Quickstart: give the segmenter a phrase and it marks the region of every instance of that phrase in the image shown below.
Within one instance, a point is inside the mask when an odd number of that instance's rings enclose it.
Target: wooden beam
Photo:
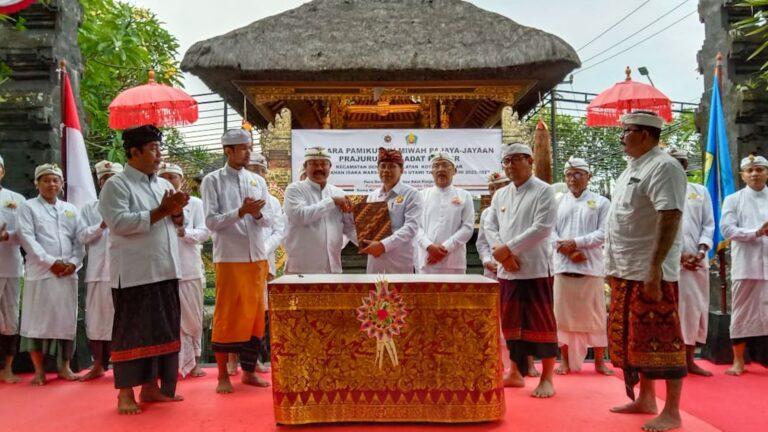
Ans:
[[[303,101],[287,101],[286,104],[288,108],[291,112],[294,120],[299,127],[303,129],[318,129],[322,127],[321,123],[318,119],[316,112],[309,104]]]

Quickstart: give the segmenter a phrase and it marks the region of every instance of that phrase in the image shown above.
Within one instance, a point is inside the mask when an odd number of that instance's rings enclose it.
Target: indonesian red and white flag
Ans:
[[[66,196],[66,201],[81,209],[86,204],[97,199],[96,191],[92,175],[87,152],[80,124],[75,101],[69,77],[65,69],[62,73],[62,83],[63,88],[62,97],[62,132],[65,144],[62,148],[62,161],[64,165]]]
[[[0,13],[7,15],[14,14],[32,5],[36,0],[0,0]]]

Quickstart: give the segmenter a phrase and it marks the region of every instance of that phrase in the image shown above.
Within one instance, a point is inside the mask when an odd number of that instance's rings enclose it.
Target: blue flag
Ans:
[[[723,236],[720,231],[720,220],[722,203],[727,196],[735,192],[734,178],[726,131],[726,126],[720,94],[717,75],[715,75],[712,90],[705,162],[705,183],[712,200],[715,225],[713,247],[709,252],[709,259],[713,258],[717,250],[721,249],[725,245]]]

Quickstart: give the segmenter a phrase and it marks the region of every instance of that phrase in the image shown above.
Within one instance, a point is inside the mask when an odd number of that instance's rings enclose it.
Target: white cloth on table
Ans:
[[[520,270],[512,274],[499,266],[498,277],[506,280],[529,279],[550,277],[551,243],[550,238],[555,221],[556,209],[553,191],[546,182],[532,176],[518,188],[512,183],[494,193],[489,213],[484,224],[485,235],[491,247],[497,244],[505,244],[519,260]]]
[[[110,177],[103,187],[99,199],[99,211],[110,230],[109,264],[112,288],[127,288],[180,278],[181,273],[176,230],[170,216],[151,224],[150,219],[150,212],[158,207],[165,192],[175,190],[172,184],[154,174],[149,176],[133,167],[128,163],[123,172]]]
[[[179,353],[179,369],[182,376],[186,376],[194,367],[196,363],[196,358],[201,355],[201,349],[203,329],[203,292],[205,284],[205,278],[195,279],[180,281],[179,286],[179,293],[181,317],[180,323],[181,335],[181,345]]]
[[[616,181],[609,216],[606,224],[605,259],[606,274],[628,280],[645,281],[651,266],[654,238],[660,211],[675,210],[684,211],[687,179],[680,163],[658,147],[654,147],[639,158],[631,159],[628,166]],[[682,232],[678,229],[678,234],[662,265],[664,281],[677,282],[679,277]]]
[[[44,279],[29,280],[25,281],[23,292],[20,335],[28,338],[51,339],[74,340],[76,334],[78,306],[77,301],[77,278],[68,277],[60,278],[53,277]]]
[[[730,337],[733,339],[768,335],[768,280],[745,279],[733,280],[732,287],[732,307],[730,331]]]
[[[275,211],[275,219],[272,226],[264,228],[268,254],[269,274],[274,277],[277,271],[276,264],[276,252],[285,239],[286,231],[286,216],[277,198],[271,195],[268,198]],[[267,293],[265,289],[265,298]]]
[[[78,233],[78,240],[86,247],[88,263],[86,271],[85,283],[94,282],[111,281],[111,276],[109,262],[109,229],[100,227],[103,220],[98,208],[99,204],[98,200],[89,203],[84,206],[81,211],[80,226]]]
[[[681,267],[678,286],[678,306],[682,335],[685,344],[691,346],[706,342],[707,332],[710,294],[709,267],[706,256],[701,264],[701,268],[696,271],[691,271]],[[687,188],[685,209],[683,213],[682,234],[683,241],[682,246],[683,253],[698,254],[699,245],[705,245],[709,248],[713,247],[714,222],[712,202],[707,189],[701,185],[689,183]]]
[[[368,254],[367,269],[367,274],[410,274],[414,273],[413,243],[419,228],[423,204],[420,193],[414,188],[403,183],[402,180],[390,190],[386,194],[381,187],[370,193],[367,197],[367,202],[387,202],[389,215],[392,227],[392,235],[380,241],[385,249],[385,253],[378,257]]]
[[[26,253],[25,274],[25,282],[42,280],[52,278],[58,279],[49,268],[58,260],[74,265],[79,269],[85,254],[85,249],[77,238],[80,223],[79,212],[75,206],[58,199],[54,205],[49,203],[39,196],[26,201],[18,211],[17,226],[19,241]],[[63,279],[72,279],[77,280],[77,272]]]
[[[606,198],[586,189],[579,197],[575,197],[570,191],[563,195],[557,207],[557,215],[552,237],[554,270],[555,273],[574,273],[593,276],[604,276],[604,260],[602,248],[605,238],[605,224],[610,208],[610,203]],[[587,260],[580,263],[573,262],[565,255],[557,252],[555,243],[559,240],[574,240],[579,251],[583,252]]]
[[[474,207],[472,195],[468,191],[451,186],[445,188],[431,187],[420,191],[423,206],[421,220],[415,241],[416,271],[420,273],[461,273],[466,272],[466,243],[471,239],[474,228]],[[428,254],[426,248],[433,244],[439,244],[447,249],[448,255],[439,262],[431,265],[427,263]]]
[[[111,341],[112,337],[112,330],[114,319],[114,305],[112,297],[111,281],[106,281],[86,282],[86,289],[85,316],[86,334],[88,339],[95,341]]]
[[[181,269],[181,281],[201,279],[205,277],[203,263],[201,255],[202,244],[210,238],[210,232],[205,224],[202,201],[196,197],[190,197],[190,201],[183,211],[184,217],[184,237],[178,237],[178,248],[180,257]]]
[[[227,262],[255,262],[269,259],[263,228],[271,226],[274,222],[277,209],[273,209],[268,198],[268,188],[264,179],[260,176],[245,169],[236,170],[227,164],[222,168],[212,172],[205,176],[200,187],[204,208],[206,226],[211,230],[213,239],[213,259],[214,263]],[[239,216],[239,210],[245,198],[251,198],[255,200],[263,200],[267,203],[261,210],[261,217],[257,219],[251,215]]]
[[[4,335],[9,336],[19,334],[19,307],[20,285],[20,278],[12,278],[4,277],[0,279],[0,335]]]
[[[768,221],[768,186],[757,192],[749,187],[745,188],[725,198],[723,204],[721,222],[721,231],[724,237],[731,240],[731,280],[748,279],[768,280],[768,236],[756,237],[756,231]]]
[[[23,276],[23,262],[21,252],[20,254],[19,239],[17,233],[17,215],[19,208],[23,205],[26,200],[23,196],[0,186],[0,228],[4,225],[9,237],[7,241],[0,241],[0,278],[19,278]]]
[[[341,253],[344,246],[344,235],[356,242],[354,218],[351,213],[343,213],[335,204],[332,198],[345,196],[344,190],[327,183],[324,187],[308,179],[288,185],[285,192],[284,209],[287,222],[285,241],[287,260],[285,270],[286,274],[325,274],[342,272]]]

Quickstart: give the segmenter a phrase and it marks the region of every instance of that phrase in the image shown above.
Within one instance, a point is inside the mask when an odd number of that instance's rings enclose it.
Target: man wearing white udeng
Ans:
[[[456,171],[455,157],[440,151],[431,154],[430,159],[435,186],[420,191],[424,206],[416,241],[417,273],[449,274],[466,274],[466,244],[472,236],[474,221],[474,206],[471,194],[465,190],[453,186],[452,181]]]
[[[724,199],[721,222],[721,231],[724,237],[731,240],[732,256],[731,278],[732,282],[732,312],[730,334],[733,344],[734,360],[733,365],[726,373],[730,375],[741,375],[744,371],[744,351],[749,345],[752,360],[768,368],[768,305],[768,188],[766,184],[768,177],[768,161],[765,157],[752,155],[741,160],[741,178],[748,185],[743,189],[729,196]]]
[[[609,375],[613,373],[606,365],[604,357],[607,344],[607,314],[604,289],[604,269],[602,245],[605,238],[604,225],[611,205],[607,199],[587,189],[591,174],[591,169],[585,160],[571,157],[566,163],[564,173],[568,191],[559,202],[553,238],[554,242],[554,309],[557,325],[558,341],[563,359],[556,372],[561,375],[580,370],[588,347],[593,347],[595,352],[595,369],[598,373]]]
[[[288,185],[285,194],[284,209],[287,220],[287,233],[285,241],[287,260],[285,272],[289,274],[317,274],[342,273],[341,252],[343,245],[343,234],[350,238],[355,238],[354,219],[351,214],[352,206],[342,190],[328,183],[331,167],[330,153],[322,147],[314,147],[306,150],[303,164],[307,174],[307,179]]]

